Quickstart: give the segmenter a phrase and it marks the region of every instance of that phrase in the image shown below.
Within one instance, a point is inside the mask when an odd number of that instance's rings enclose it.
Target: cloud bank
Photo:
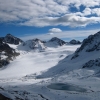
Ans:
[[[40,27],[49,26],[55,26],[60,25],[65,26],[76,27],[85,26],[89,24],[100,23],[100,0],[65,0],[0,0],[0,23],[16,23],[17,25],[32,26]],[[76,8],[78,10],[76,11],[71,11],[72,7]],[[83,6],[83,9],[81,9],[81,6]]]

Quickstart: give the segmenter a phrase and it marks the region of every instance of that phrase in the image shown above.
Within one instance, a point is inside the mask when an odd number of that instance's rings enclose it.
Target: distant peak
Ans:
[[[53,37],[53,39],[52,37],[50,41],[60,40],[62,40],[56,37]]]
[[[41,39],[36,38],[33,40],[38,41]]]
[[[58,39],[60,38],[54,37],[51,39]]]
[[[65,44],[66,44],[66,42],[56,37],[54,37],[50,40],[48,41],[50,42],[54,42],[59,45],[61,46]]]
[[[6,36],[12,36],[9,32]]]
[[[82,43],[78,40],[73,39],[68,43],[73,44],[80,44]]]

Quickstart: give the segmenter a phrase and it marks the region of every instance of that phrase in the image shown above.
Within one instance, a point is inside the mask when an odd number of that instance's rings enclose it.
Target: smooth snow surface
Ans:
[[[56,48],[47,48],[45,52],[38,52],[33,50],[29,51],[22,51],[20,50],[21,55],[18,57],[7,66],[6,67],[6,68],[0,71],[0,78],[11,78],[20,77],[30,74],[39,74],[43,71],[45,71],[54,66],[62,59],[63,59],[70,54],[71,54],[75,51],[78,46],[79,48],[79,45],[75,46],[74,45],[72,46],[64,46]],[[13,45],[9,45],[11,46],[16,49],[18,48]]]
[[[100,56],[99,53],[94,52],[92,53],[85,53],[81,54],[81,56],[76,58],[76,59],[71,60],[71,56],[72,58],[74,51],[81,45],[65,45],[57,47],[50,46],[48,47],[42,52],[32,49],[28,48],[27,46],[25,47],[20,44],[21,45],[14,46],[16,45],[9,45],[13,48],[16,49],[17,52],[20,52],[20,56],[19,56],[13,61],[11,61],[9,65],[4,67],[0,69],[0,93],[10,98],[12,98],[12,100],[58,100],[100,100],[100,68],[98,67],[91,68],[89,69],[87,68],[83,69],[82,66],[88,61],[94,58],[94,59],[99,57]],[[47,87],[51,84],[55,84],[56,83],[67,84],[72,85],[70,84],[77,86],[81,88],[85,88],[87,91],[80,92],[74,91],[71,89],[73,91],[59,90],[50,89]]]

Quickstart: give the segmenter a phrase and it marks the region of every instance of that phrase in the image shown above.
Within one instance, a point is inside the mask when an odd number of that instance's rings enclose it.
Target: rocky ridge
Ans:
[[[88,52],[99,51],[100,49],[100,31],[96,33],[96,34],[88,36],[88,38],[84,39],[82,43],[81,47],[76,50],[73,57],[71,58],[73,59],[77,57],[83,52]]]

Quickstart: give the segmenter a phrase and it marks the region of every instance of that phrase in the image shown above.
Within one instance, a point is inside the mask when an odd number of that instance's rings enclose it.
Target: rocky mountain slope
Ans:
[[[98,59],[94,59],[89,61],[83,65],[83,68],[87,68],[96,67],[94,66],[100,67],[100,58],[96,58]]]
[[[97,66],[99,69],[100,63],[100,48],[99,50],[100,44],[100,32],[95,33],[97,34],[91,35],[87,38],[84,40],[83,41],[82,45],[72,54],[68,56],[61,61],[55,66],[47,71],[48,72],[43,73],[43,75],[38,77],[45,77],[43,76],[49,77],[59,74],[59,75],[64,74],[72,70],[72,71],[77,69],[86,68],[91,68],[93,67],[97,69]],[[93,71],[95,71],[96,74],[97,70],[96,69],[96,72],[94,68]]]
[[[19,53],[18,53],[5,42],[4,41],[1,37],[0,39],[0,67],[4,66],[10,63],[9,62],[9,61],[14,59],[15,57],[19,55]]]

